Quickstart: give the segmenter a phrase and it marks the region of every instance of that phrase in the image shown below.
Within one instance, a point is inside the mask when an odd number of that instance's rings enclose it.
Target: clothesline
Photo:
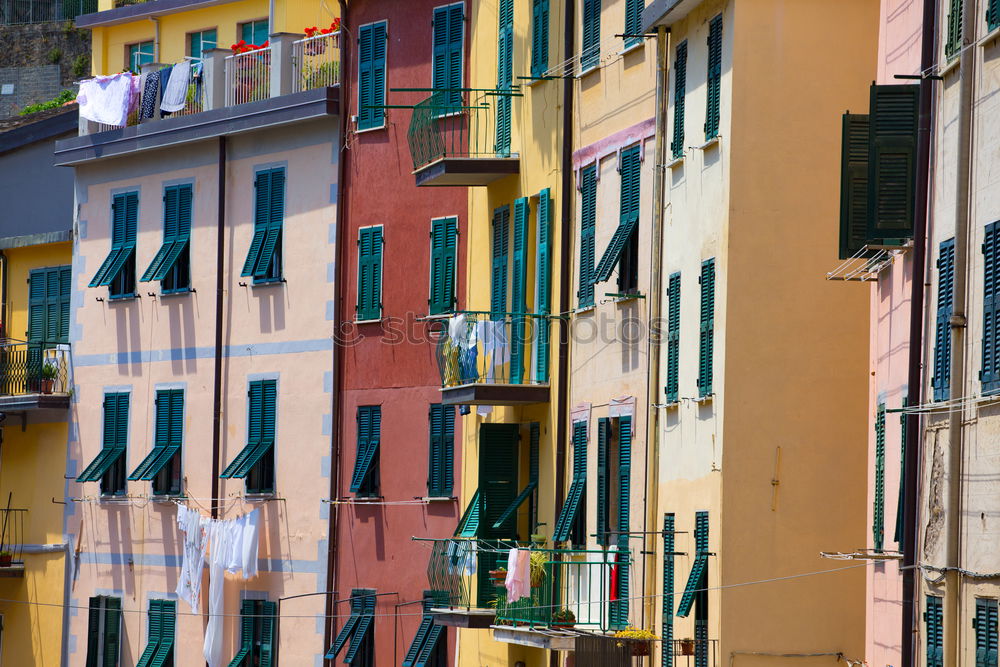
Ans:
[[[77,100],[81,117],[94,122],[115,127],[122,127],[128,124],[130,116],[138,112],[138,120],[153,118],[158,108],[162,116],[183,110],[187,104],[189,88],[193,80],[196,86],[195,99],[201,94],[201,60],[185,57],[180,62],[137,76],[130,72],[122,72],[110,75],[103,75],[80,81]]]

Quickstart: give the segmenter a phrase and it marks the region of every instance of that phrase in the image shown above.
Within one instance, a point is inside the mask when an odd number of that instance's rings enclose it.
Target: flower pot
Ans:
[[[507,573],[504,571],[491,570],[488,574],[490,579],[495,585],[500,586],[504,586]]]
[[[311,56],[320,55],[326,52],[327,48],[327,40],[320,39],[315,41],[307,43],[305,47],[305,54]]]
[[[691,639],[683,639],[678,642],[680,651],[680,655],[685,656],[693,656],[695,653],[695,640]]]
[[[52,394],[54,390],[55,380],[53,379],[41,379],[41,393],[46,394]]]
[[[575,626],[575,622],[569,621],[552,621],[552,627],[556,629],[573,629]]]
[[[10,567],[12,563],[12,558],[13,560],[12,554],[4,554],[0,556],[0,567]]]
[[[638,657],[650,655],[650,642],[646,641],[632,641],[632,657]]]

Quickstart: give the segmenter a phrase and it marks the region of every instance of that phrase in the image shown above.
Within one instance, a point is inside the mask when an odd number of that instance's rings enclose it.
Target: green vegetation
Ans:
[[[58,107],[70,101],[75,100],[76,94],[74,90],[65,89],[54,99],[24,107],[18,114],[22,116]]]

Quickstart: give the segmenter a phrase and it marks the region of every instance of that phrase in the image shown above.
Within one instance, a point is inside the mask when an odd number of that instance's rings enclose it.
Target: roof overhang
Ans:
[[[642,12],[642,32],[646,33],[660,26],[670,27],[675,23],[684,19],[702,0],[653,0]]]
[[[82,15],[78,17],[75,22],[77,28],[91,28],[117,25],[177,13],[234,2],[238,0],[149,0],[151,1],[127,5],[116,8]]]

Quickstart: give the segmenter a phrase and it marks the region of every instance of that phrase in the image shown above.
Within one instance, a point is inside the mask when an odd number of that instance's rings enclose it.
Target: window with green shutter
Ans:
[[[588,425],[586,421],[573,422],[572,429],[573,459],[573,476],[568,493],[557,519],[553,533],[553,542],[563,542],[570,541],[578,545],[584,543],[586,530],[586,476]]]
[[[685,151],[685,115],[686,93],[686,70],[688,55],[688,43],[685,39],[676,48],[674,71],[674,99],[673,132],[671,146],[671,155],[673,159],[683,158]]]
[[[382,319],[382,281],[383,259],[383,226],[361,227],[358,238],[358,273],[356,315],[357,321],[372,321]]]
[[[904,239],[912,237],[917,173],[916,157],[919,110],[919,84],[906,85],[872,85],[870,91],[869,140],[867,218],[867,239],[870,244],[901,245]]]
[[[661,651],[661,667],[675,667],[673,646],[674,634],[673,594],[674,587],[675,515],[671,513],[665,513],[663,524],[663,574],[662,587],[663,599],[661,619],[661,632],[662,646],[668,649]]]
[[[277,604],[266,600],[245,600],[241,604],[241,625],[239,650],[227,667],[244,667],[249,664],[255,667],[275,667],[274,655],[278,621],[277,616]]]
[[[550,351],[550,320],[546,317],[551,310],[552,243],[550,190],[546,188],[541,191],[538,196],[537,221],[537,258],[535,295],[537,307],[536,312],[543,316],[534,320],[536,329],[534,359],[535,370],[534,381],[542,384],[549,381]]]
[[[976,612],[973,621],[976,643],[975,667],[998,667],[998,599],[976,598]]]
[[[707,511],[696,512],[694,537],[695,543],[695,558],[685,588],[678,605],[676,616],[684,618],[688,616],[698,601],[698,594],[707,588],[708,576],[708,560],[709,516]]]
[[[706,142],[715,138],[719,135],[721,108],[722,43],[722,34],[723,24],[721,14],[711,20],[709,27],[708,50],[706,120],[704,126]]]
[[[949,10],[947,18],[947,33],[945,47],[946,58],[950,59],[958,55],[961,49],[963,42],[963,0],[950,0],[949,5]]]
[[[29,312],[27,338],[29,343],[35,343],[42,347],[68,343],[72,278],[72,267],[68,265],[30,270],[29,276]]]
[[[620,155],[620,222],[611,240],[594,272],[593,283],[601,283],[609,280],[616,264],[619,268],[618,285],[620,293],[629,293],[635,291],[637,287],[638,265],[638,224],[640,209],[640,180],[641,154],[639,145],[635,145],[630,148],[623,150]]]
[[[623,415],[617,419],[618,475],[616,538],[618,553],[619,570],[617,582],[618,588],[616,596],[617,600],[612,603],[609,611],[611,627],[619,629],[627,625],[629,620],[629,603],[630,565],[631,557],[630,544],[631,460],[631,448],[633,432],[631,415]]]
[[[988,0],[988,4],[986,10],[987,29],[990,31],[1000,28],[1000,0]]]
[[[953,313],[954,284],[955,242],[952,238],[942,242],[939,247],[939,255],[936,265],[938,269],[937,302],[935,325],[934,364],[932,382],[933,398],[936,402],[950,399],[951,333],[950,319]],[[986,318],[986,324],[995,330],[994,317]],[[986,350],[984,340],[984,360]],[[994,354],[990,359],[996,359]]]
[[[455,413],[453,405],[431,404],[429,408],[429,467],[427,487],[427,493],[429,497],[450,497],[453,489],[454,446],[454,433]]]
[[[695,529],[696,551],[704,560],[704,565],[695,595],[695,617],[694,621],[695,637],[695,667],[709,667],[709,660],[710,650],[708,639],[708,571],[707,556],[709,548],[708,544],[709,516],[707,511],[698,511],[696,515]]]
[[[102,495],[123,495],[126,491],[125,465],[129,417],[129,392],[116,392],[104,394],[103,411],[103,446],[99,453],[77,478],[76,482],[89,482],[100,481]]]
[[[282,274],[282,237],[285,202],[286,176],[284,167],[257,171],[255,178],[254,231],[249,251],[241,272],[242,277],[253,277],[255,283],[279,281]]]
[[[108,596],[95,596],[89,598],[88,613],[88,633],[86,667],[118,667],[120,658],[121,645],[121,619],[122,611],[121,598]]]
[[[509,379],[512,384],[520,384],[524,381],[526,338],[526,318],[523,314],[527,312],[526,293],[528,253],[528,198],[518,198],[514,204],[513,249],[511,292],[512,312],[509,344],[510,352]]]
[[[536,509],[534,502],[538,485],[538,452],[539,426],[536,422],[530,425],[529,478],[526,485],[500,515],[493,525],[493,529],[499,529],[508,524],[513,518],[515,527],[517,525],[516,516],[517,511],[526,500],[530,500],[529,507],[530,523],[529,530],[534,530],[537,522],[534,516]]]
[[[180,493],[181,470],[180,461],[180,451],[183,440],[184,420],[184,393],[182,389],[157,390],[155,402],[155,424],[154,447],[127,479],[131,481],[151,481],[154,495],[175,495]]]
[[[507,292],[509,253],[509,229],[510,207],[505,205],[494,210],[492,229],[491,256],[491,313],[494,318],[503,317],[508,310],[507,305]]]
[[[376,602],[376,589],[356,588],[351,590],[350,605],[351,612],[324,658],[333,661],[346,646],[348,648],[343,661],[353,667],[368,667],[374,664],[374,618]]]
[[[582,175],[581,192],[581,223],[578,303],[578,307],[583,308],[594,305],[595,238],[596,222],[597,164],[584,168]]]
[[[625,6],[624,45],[626,49],[632,46],[642,43],[644,39],[641,35],[642,25],[642,14],[644,7],[644,0],[626,0]]]
[[[458,221],[455,217],[432,220],[430,242],[430,295],[428,301],[429,314],[433,315],[452,312],[456,303],[455,294],[455,284],[457,255]]]
[[[462,105],[462,93],[459,89],[463,87],[463,64],[464,48],[463,44],[464,32],[464,1],[453,4],[434,8],[432,24],[433,30],[433,49],[432,88],[437,89],[445,89],[449,91],[445,97],[449,105],[454,105],[456,113]],[[439,110],[439,114],[452,113],[449,109]]]
[[[925,661],[926,667],[943,667],[943,617],[942,600],[941,596],[927,595],[925,599],[926,609],[924,613],[925,633]]]
[[[414,638],[407,651],[402,662],[402,667],[436,667],[443,664],[447,657],[446,652],[447,642],[445,626],[437,624],[431,611],[435,607],[447,606],[447,593],[427,590],[423,594],[423,615]]]
[[[139,280],[143,282],[160,280],[163,293],[176,293],[190,290],[189,249],[192,209],[193,186],[189,184],[166,187],[164,193],[164,242]]]
[[[249,44],[260,46],[269,41],[269,23],[268,19],[262,19],[247,22],[240,24],[240,35],[242,40]]]
[[[675,272],[669,276],[667,294],[668,300],[667,323],[667,360],[665,394],[666,403],[675,403],[679,401],[679,368],[680,346],[680,324],[681,276],[680,272]]]
[[[358,30],[358,103],[357,129],[361,131],[384,127],[385,115],[383,107],[385,103],[387,32],[387,23],[383,21],[361,26]]]
[[[600,63],[600,26],[601,0],[583,0],[582,25],[582,46],[580,58],[580,70],[584,71],[594,68]]]
[[[111,230],[111,250],[88,285],[90,287],[108,286],[110,298],[125,298],[135,296],[135,252],[138,209],[138,191],[114,195],[112,203]]]
[[[497,90],[502,92],[495,97],[496,111],[495,150],[497,157],[506,157],[510,155],[511,149],[511,115],[512,97],[502,91],[513,91],[513,0],[498,0],[498,45],[497,68]]]
[[[535,78],[543,77],[548,69],[549,55],[549,0],[532,0],[532,39],[531,76]]]
[[[189,45],[188,54],[191,58],[199,60],[203,58],[204,52],[213,49],[217,47],[217,29],[207,30],[189,33]]]
[[[176,614],[176,601],[151,599],[149,603],[147,619],[147,643],[137,662],[135,667],[174,667],[173,651],[175,640]]]
[[[885,452],[885,403],[879,403],[877,410],[875,428],[875,459],[874,482],[873,515],[872,533],[874,551],[879,552],[883,551],[884,538]]]
[[[379,475],[379,455],[381,424],[381,406],[358,406],[356,414],[356,459],[349,489],[359,497],[378,497],[380,482]]]
[[[715,295],[716,274],[715,269],[715,258],[702,261],[701,272],[699,279],[701,296],[700,303],[699,374],[697,384],[700,398],[713,394],[714,333]]]
[[[842,145],[839,259],[847,259],[856,255],[868,243],[868,176],[870,120],[868,115],[853,114],[848,113],[842,115]]]
[[[614,494],[612,473],[616,472],[617,465],[612,465],[614,458],[613,446],[616,444],[612,430],[611,418],[599,418],[598,422],[597,439],[598,450],[597,455],[597,466],[596,539],[598,544],[606,546],[612,543],[612,528],[610,520],[614,509],[611,503]]]
[[[1000,262],[1000,221],[986,225],[982,251],[984,256],[983,269],[984,282],[983,309],[982,367],[980,373],[980,378],[983,394],[994,393],[1000,390],[1000,320]]]
[[[898,551],[903,551],[904,535],[904,525],[903,521],[904,515],[905,491],[906,467],[905,461],[906,457],[907,421],[908,416],[906,412],[902,412],[900,416],[901,435],[900,442],[900,467],[894,539],[897,544]],[[902,407],[905,409],[908,403],[908,398],[904,397],[902,401]]]
[[[134,74],[139,74],[143,65],[154,63],[155,57],[155,49],[153,40],[145,42],[134,44],[128,46],[128,59],[130,71]]]
[[[276,424],[276,379],[251,381],[248,388],[248,411],[247,444],[219,476],[224,479],[244,479],[247,493],[272,493],[275,487],[274,472],[274,448]]]

